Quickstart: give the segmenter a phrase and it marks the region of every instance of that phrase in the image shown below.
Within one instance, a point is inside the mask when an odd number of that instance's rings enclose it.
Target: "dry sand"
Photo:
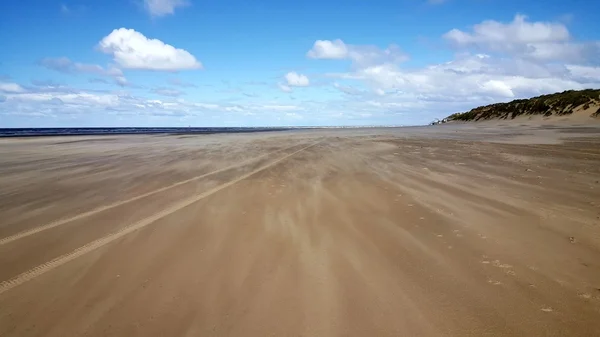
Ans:
[[[0,140],[0,336],[524,336],[600,336],[600,127],[566,127],[482,124],[419,128],[299,131],[243,135],[55,137]]]

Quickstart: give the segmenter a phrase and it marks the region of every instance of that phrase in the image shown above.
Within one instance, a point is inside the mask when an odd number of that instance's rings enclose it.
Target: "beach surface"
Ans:
[[[0,139],[0,336],[600,336],[600,126],[568,126],[484,123],[406,128],[305,130],[245,134],[77,136]]]

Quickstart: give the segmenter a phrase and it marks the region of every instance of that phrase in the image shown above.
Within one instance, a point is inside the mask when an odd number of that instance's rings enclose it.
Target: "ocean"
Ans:
[[[140,134],[203,134],[226,133],[241,133],[289,130],[293,128],[273,127],[90,127],[88,128],[84,127],[82,128],[0,128],[0,137],[21,137],[44,136],[60,136],[83,135],[117,135]]]

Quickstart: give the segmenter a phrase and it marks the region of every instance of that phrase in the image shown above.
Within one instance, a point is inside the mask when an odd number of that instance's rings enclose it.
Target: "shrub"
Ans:
[[[559,115],[571,114],[574,108],[584,105],[584,109],[589,108],[592,101],[600,97],[600,89],[586,89],[581,91],[570,90],[552,94],[543,95],[529,99],[519,99],[506,103],[498,103],[479,107],[466,112],[453,114],[448,117],[449,120],[455,120],[468,121],[485,119],[500,118],[504,119],[516,117],[523,114],[551,116],[554,112]],[[594,115],[600,117],[600,111],[596,111]]]

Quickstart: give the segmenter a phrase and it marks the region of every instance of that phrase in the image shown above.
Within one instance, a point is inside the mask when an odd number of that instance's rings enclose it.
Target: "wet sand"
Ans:
[[[390,129],[309,130],[247,134],[181,136],[157,135],[0,139],[0,336],[521,336],[600,336],[600,127],[482,124]]]

